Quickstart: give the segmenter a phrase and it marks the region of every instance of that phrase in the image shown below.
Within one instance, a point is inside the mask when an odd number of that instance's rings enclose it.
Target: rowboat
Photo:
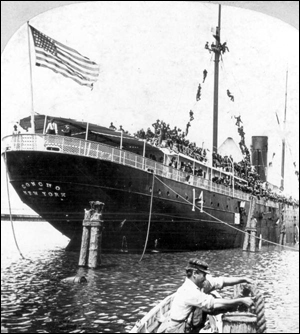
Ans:
[[[175,295],[175,292],[165,298],[150,310],[142,319],[137,321],[133,328],[131,329],[129,333],[156,333],[161,332],[162,328],[159,328],[166,322],[169,317],[171,305]],[[160,331],[157,330],[160,329]]]
[[[266,322],[264,314],[264,299],[261,293],[255,288],[246,294],[248,294],[255,297],[255,304],[254,308],[250,313],[250,310],[240,307],[233,311],[219,314],[217,315],[208,315],[205,325],[200,331],[200,333],[212,333],[216,332],[221,333],[266,333]],[[138,320],[129,332],[130,333],[164,333],[170,319],[170,311],[174,297],[176,293],[173,293],[161,301],[148,312],[142,319]],[[191,316],[186,321],[188,326],[193,321]],[[213,290],[212,294],[216,297],[220,297],[219,293]],[[246,296],[245,291],[242,290],[242,295]]]

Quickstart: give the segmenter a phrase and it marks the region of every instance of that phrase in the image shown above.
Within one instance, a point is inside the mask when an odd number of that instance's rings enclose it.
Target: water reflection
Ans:
[[[184,268],[189,257],[199,256],[210,264],[211,271],[216,275],[232,276],[245,275],[249,276],[256,282],[265,299],[265,313],[269,333],[299,333],[299,253],[297,252],[264,248],[260,253],[247,253],[240,250],[208,251],[186,253],[146,254],[142,262],[139,262],[140,254],[104,254],[102,258],[103,262],[100,268],[96,270],[77,267],[79,253],[65,253],[62,249],[52,250],[41,250],[31,254],[31,261],[19,259],[1,270],[2,301],[1,303],[2,323],[10,332],[67,333],[126,332],[153,306],[160,300],[176,290],[184,278]],[[89,282],[83,284],[63,283],[61,279],[75,275],[85,276]],[[225,295],[231,294],[233,288],[226,288]]]

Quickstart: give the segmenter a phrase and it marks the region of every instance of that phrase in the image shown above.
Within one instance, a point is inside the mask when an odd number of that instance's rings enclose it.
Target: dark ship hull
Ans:
[[[89,207],[89,202],[97,200],[105,203],[105,210],[103,215],[104,225],[102,244],[103,250],[112,251],[120,250],[127,251],[141,251],[144,247],[148,230],[151,197],[153,192],[153,198],[148,245],[147,250],[172,251],[233,248],[242,246],[244,231],[251,201],[240,192],[232,193],[221,189],[214,191],[212,183],[195,184],[189,184],[178,177],[175,181],[170,175],[162,172],[164,167],[170,172],[169,168],[157,163],[158,169],[151,169],[144,160],[142,167],[134,165],[120,155],[121,150],[115,150],[111,158],[95,156],[92,152],[83,151],[78,154],[67,154],[64,149],[60,151],[44,149],[31,150],[27,145],[25,149],[10,146],[4,154],[11,183],[24,203],[30,207],[58,230],[71,239],[69,248],[76,249],[80,246],[84,209]],[[270,201],[265,204],[257,203],[254,212],[258,221],[257,234],[270,241],[278,242],[279,236],[278,220],[281,206]],[[203,191],[203,212],[200,212],[199,204],[196,200],[200,195]],[[297,213],[290,213],[293,221]],[[35,135],[25,135],[20,137],[35,137]],[[63,137],[57,136],[55,140]]]

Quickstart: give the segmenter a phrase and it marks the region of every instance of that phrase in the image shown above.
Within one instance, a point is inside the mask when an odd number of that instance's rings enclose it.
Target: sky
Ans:
[[[206,3],[186,2],[90,2],[60,7],[41,14],[30,20],[30,24],[48,36],[75,49],[100,65],[99,79],[92,90],[47,69],[32,66],[32,83],[30,77],[29,54],[34,62],[34,54],[31,41],[31,52],[29,52],[27,24],[22,25],[11,38],[1,56],[1,136],[11,134],[14,122],[30,114],[32,109],[31,88],[33,92],[33,108],[36,112],[65,117],[69,117],[106,126],[112,122],[117,126],[121,125],[131,133],[147,128],[158,119],[184,130],[189,118],[189,111],[193,110],[195,119],[191,123],[188,139],[211,150],[212,142],[213,98],[213,56],[204,48],[205,42],[213,43],[212,30],[218,24],[218,5]],[[229,52],[225,53],[220,64],[219,107],[219,146],[229,137],[239,142],[234,116],[241,116],[246,136],[246,144],[250,148],[252,136],[269,136],[269,163],[275,153],[268,181],[280,185],[281,143],[284,132],[287,144],[285,190],[295,195],[298,191],[298,182],[294,173],[293,161],[299,167],[299,31],[288,24],[264,14],[241,8],[222,6],[221,31],[221,42],[227,42]],[[2,194],[1,205],[7,208],[7,200],[5,184],[5,167],[1,161]],[[285,100],[286,74],[288,69],[288,76],[286,132],[283,131]],[[202,86],[201,100],[197,102],[195,98],[199,82]],[[228,88],[236,98],[233,103],[226,94]],[[202,84],[204,68],[208,71],[207,80]],[[280,127],[276,119],[276,111],[280,121]]]

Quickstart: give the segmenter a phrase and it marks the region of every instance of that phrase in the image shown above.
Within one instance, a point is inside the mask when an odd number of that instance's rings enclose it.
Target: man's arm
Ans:
[[[214,299],[213,304],[214,310],[225,309],[243,304],[247,306],[248,307],[252,306],[254,303],[253,298],[249,297],[243,297],[245,298],[228,299],[224,299],[218,298]]]
[[[223,287],[237,285],[235,284],[245,283],[252,284],[252,280],[246,277],[223,277]]]

